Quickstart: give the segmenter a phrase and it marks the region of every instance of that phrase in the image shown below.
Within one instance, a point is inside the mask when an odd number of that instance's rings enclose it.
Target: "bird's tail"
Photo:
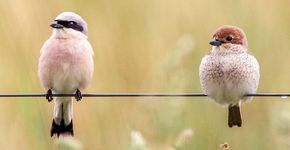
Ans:
[[[227,113],[229,113],[228,116],[228,126],[231,127],[236,126],[241,127],[242,125],[242,118],[241,116],[240,105],[238,104],[234,105],[229,105],[229,109],[228,107],[229,112]]]
[[[50,133],[51,131],[51,135],[52,137],[55,133],[59,138],[60,135],[65,136],[73,136],[74,132],[73,134],[73,122],[71,121],[72,122],[68,125],[65,125],[64,120],[65,119],[62,119],[60,125],[57,124],[54,120],[53,118],[53,120],[51,129]]]
[[[73,126],[72,113],[73,115],[72,108],[73,110],[72,103],[73,103],[71,98],[65,98],[57,97],[55,100],[54,110],[54,114],[52,124],[51,131],[51,135],[52,137],[55,133],[58,137],[61,136],[73,136],[74,134],[73,130]]]

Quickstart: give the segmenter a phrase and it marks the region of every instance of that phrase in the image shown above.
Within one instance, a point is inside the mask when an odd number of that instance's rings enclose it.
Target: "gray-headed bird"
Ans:
[[[38,74],[41,83],[45,90],[47,91],[46,98],[49,102],[53,99],[52,94],[74,94],[77,101],[81,100],[82,97],[81,90],[85,89],[92,79],[94,67],[93,58],[93,51],[91,46],[87,39],[88,30],[86,22],[82,18],[81,16],[71,12],[63,12],[55,18],[54,22],[50,25],[53,29],[52,35],[50,37],[44,44],[41,49],[41,54],[39,59]],[[69,135],[73,136],[73,102],[71,97],[56,97],[54,101],[54,110],[51,131],[51,137],[55,134],[58,136],[63,135]]]
[[[200,65],[199,72],[200,80],[203,90],[208,96],[219,104],[228,106],[228,127],[236,126],[241,127],[242,123],[242,119],[240,110],[241,102],[252,99],[252,97],[245,96],[246,94],[255,93],[258,87],[260,75],[259,72],[259,65],[257,61],[253,55],[251,55],[248,45],[246,36],[242,29],[234,26],[225,25],[217,29],[213,35],[212,39],[209,44],[212,45],[212,49],[210,53],[203,58]]]

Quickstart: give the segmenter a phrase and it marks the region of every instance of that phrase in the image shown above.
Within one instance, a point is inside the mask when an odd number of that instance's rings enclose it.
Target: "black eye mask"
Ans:
[[[63,26],[67,28],[71,28],[78,31],[82,32],[83,31],[83,27],[79,25],[74,21],[69,21],[59,20],[55,20],[57,24],[63,25]]]

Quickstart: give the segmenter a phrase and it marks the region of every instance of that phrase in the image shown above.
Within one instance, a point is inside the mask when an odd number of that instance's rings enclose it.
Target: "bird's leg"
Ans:
[[[237,105],[229,105],[228,110],[229,110],[228,114],[229,112],[228,117],[228,126],[231,127],[236,126],[241,127],[242,125],[242,119],[240,109],[239,104],[235,104]]]
[[[82,99],[82,94],[80,90],[78,89],[77,89],[75,94],[75,98],[78,102],[79,101]]]
[[[48,90],[46,94],[46,99],[49,101],[47,102],[51,102],[53,100],[52,91],[53,90],[49,89]]]

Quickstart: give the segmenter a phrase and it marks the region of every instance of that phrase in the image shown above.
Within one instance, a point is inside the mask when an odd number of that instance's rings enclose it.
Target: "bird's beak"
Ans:
[[[56,23],[52,23],[50,26],[53,28],[57,29],[61,29],[65,27],[64,26],[60,24]]]
[[[215,40],[211,40],[209,43],[210,45],[215,46],[219,46],[223,43],[222,42],[214,39]]]

